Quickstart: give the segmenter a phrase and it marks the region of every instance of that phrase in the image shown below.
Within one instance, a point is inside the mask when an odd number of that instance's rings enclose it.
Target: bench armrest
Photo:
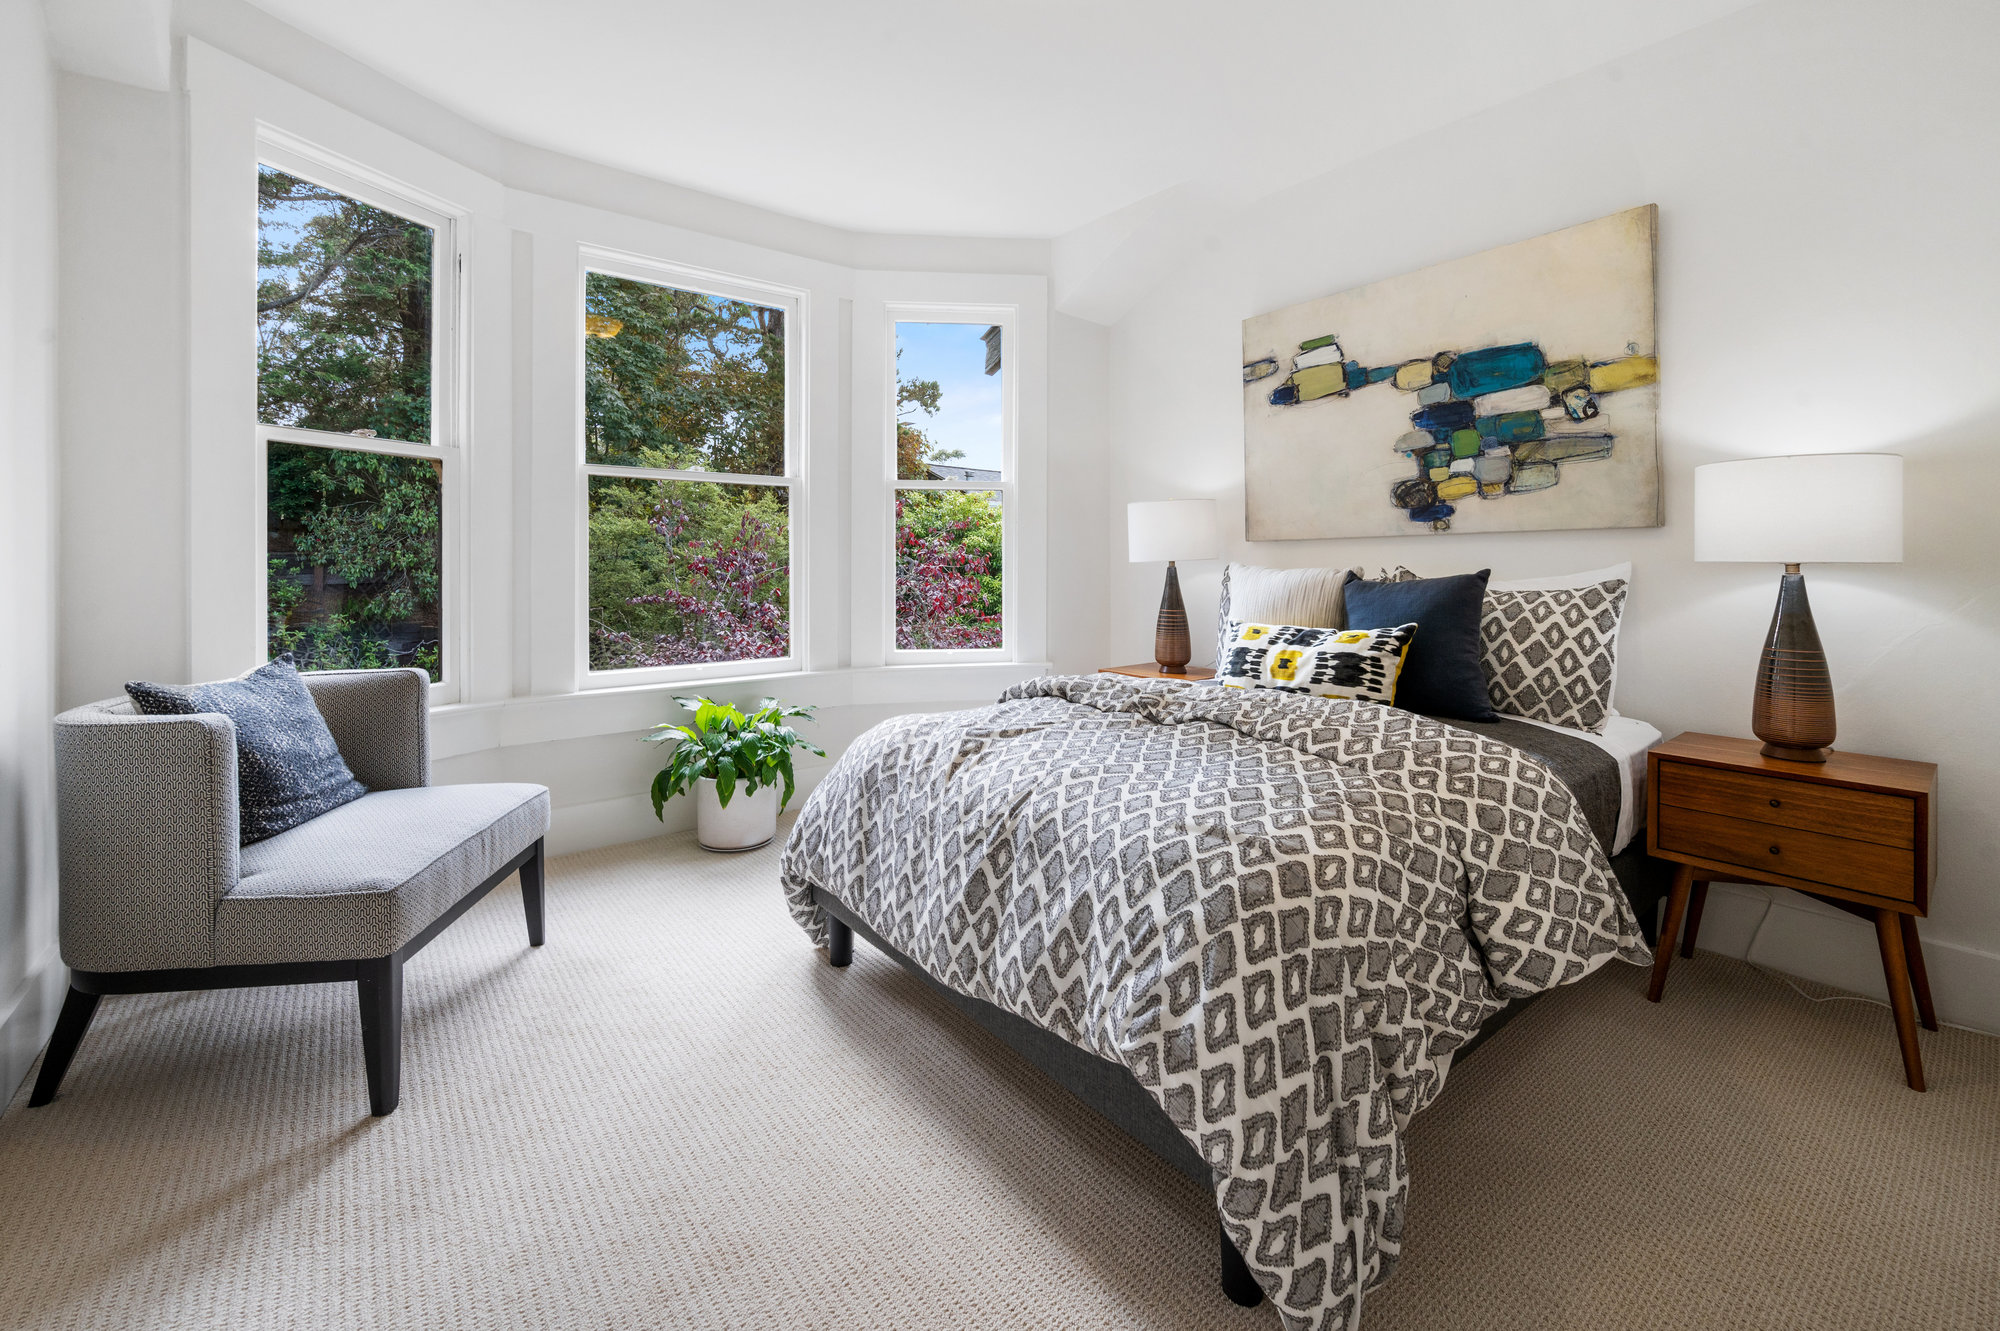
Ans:
[[[428,730],[428,675],[420,669],[395,669],[310,672],[301,675],[354,777],[372,791],[422,787],[430,785]]]
[[[60,867],[59,919],[62,956],[74,969],[111,971],[211,965],[216,903],[237,883],[239,839],[234,723],[217,714],[143,716],[119,700],[80,707],[56,717],[54,737]]]

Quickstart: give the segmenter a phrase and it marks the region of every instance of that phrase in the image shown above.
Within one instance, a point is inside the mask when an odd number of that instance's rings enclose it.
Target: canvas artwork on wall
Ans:
[[[1650,205],[1244,320],[1246,536],[1251,540],[1657,526],[1661,521],[1656,429],[1658,369],[1655,339],[1656,206]]]

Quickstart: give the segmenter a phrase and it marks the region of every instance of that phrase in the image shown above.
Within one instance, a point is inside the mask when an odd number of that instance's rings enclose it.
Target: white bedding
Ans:
[[[1611,853],[1615,855],[1625,850],[1641,828],[1646,794],[1647,752],[1663,740],[1662,732],[1650,724],[1618,713],[1614,709],[1601,735],[1522,717],[1509,718],[1586,740],[1610,755],[1619,765],[1620,793],[1619,813]]]

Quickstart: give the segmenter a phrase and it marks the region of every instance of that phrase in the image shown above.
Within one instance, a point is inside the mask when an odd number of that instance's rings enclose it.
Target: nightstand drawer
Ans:
[[[1912,799],[1773,776],[1662,761],[1658,769],[1659,797],[1661,804],[1906,849],[1916,846],[1916,808]]]
[[[1915,900],[1916,871],[1914,850],[1721,815],[1662,803],[1658,810],[1657,845],[1662,852],[1676,852],[1740,867],[1752,874],[1765,873],[1836,886],[1895,900]],[[1797,784],[1786,785],[1786,795],[1796,792]]]

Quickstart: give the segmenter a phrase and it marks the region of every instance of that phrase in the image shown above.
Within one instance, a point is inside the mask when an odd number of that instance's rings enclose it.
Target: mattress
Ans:
[[[1621,853],[1642,829],[1646,802],[1647,752],[1664,738],[1659,729],[1639,719],[1624,716],[1614,711],[1608,719],[1603,734],[1597,734],[1525,718],[1507,718],[1548,731],[1572,737],[1596,747],[1617,764],[1619,807],[1609,851],[1613,856]]]

